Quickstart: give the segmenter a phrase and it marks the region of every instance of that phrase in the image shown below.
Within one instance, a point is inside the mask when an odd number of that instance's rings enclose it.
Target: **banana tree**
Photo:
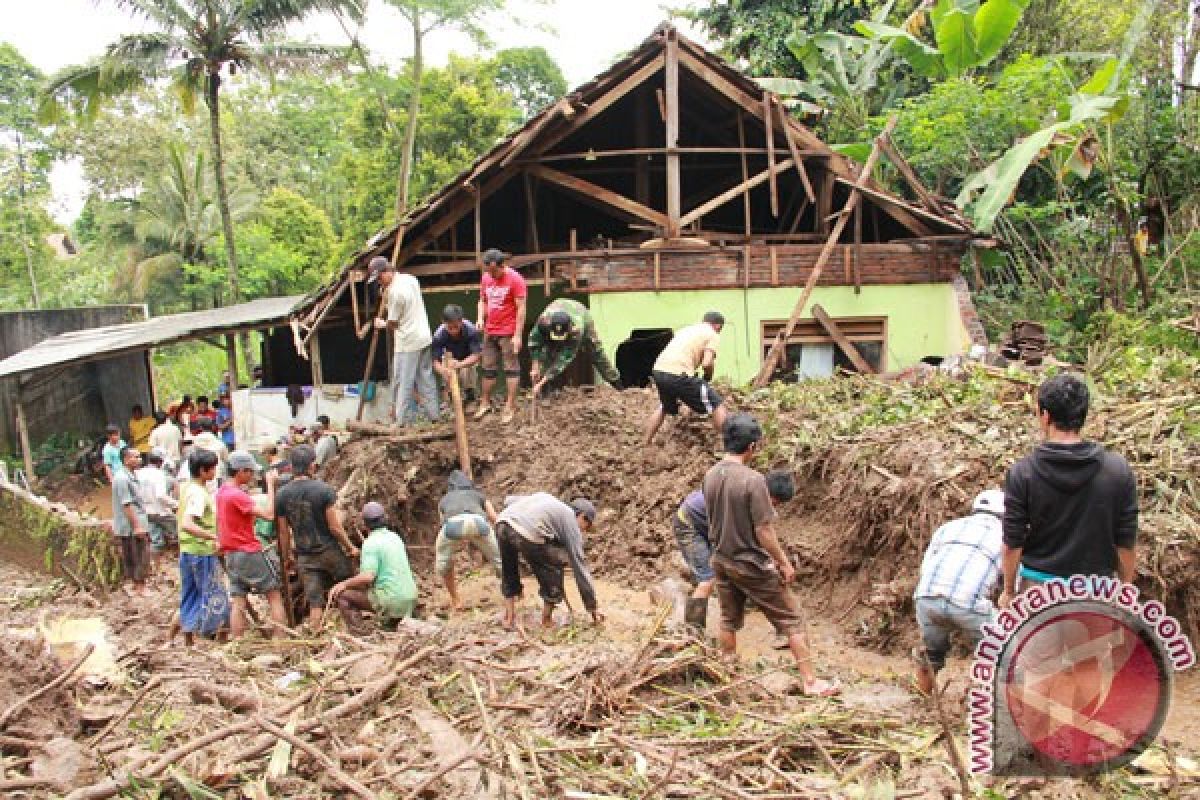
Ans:
[[[905,61],[921,76],[935,80],[960,77],[971,70],[985,66],[996,58],[1013,34],[1029,2],[1025,0],[938,0],[925,3],[900,27],[889,25],[877,18],[859,21],[854,28],[865,37],[890,44],[894,53]],[[921,38],[926,15],[932,27],[932,44]]]

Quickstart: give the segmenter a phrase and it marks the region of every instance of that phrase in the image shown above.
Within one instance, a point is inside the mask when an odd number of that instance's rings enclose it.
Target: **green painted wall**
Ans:
[[[716,370],[717,376],[736,384],[749,382],[760,368],[759,341],[762,320],[787,319],[802,289],[798,287],[770,289],[594,293],[589,298],[599,334],[610,355],[635,329],[668,328],[676,329],[699,321],[706,310],[718,310],[726,316]],[[970,339],[960,319],[956,294],[950,284],[865,285],[858,295],[851,286],[817,287],[809,304],[818,303],[833,317],[886,316],[886,369],[890,371],[909,367],[925,356],[958,354],[969,348]]]

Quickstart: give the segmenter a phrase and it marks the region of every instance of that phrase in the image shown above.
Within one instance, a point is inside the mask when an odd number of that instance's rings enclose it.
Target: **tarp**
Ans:
[[[144,321],[73,331],[52,337],[0,361],[0,377],[26,374],[50,368],[109,358],[114,356],[194,339],[269,327],[285,323],[288,316],[304,296],[266,298],[232,306],[150,318]]]

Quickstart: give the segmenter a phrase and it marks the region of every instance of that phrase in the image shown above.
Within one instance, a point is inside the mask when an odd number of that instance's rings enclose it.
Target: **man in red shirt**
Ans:
[[[280,636],[286,629],[287,619],[281,593],[282,569],[275,555],[264,550],[254,531],[255,518],[274,520],[275,498],[274,474],[268,475],[266,510],[261,509],[245,490],[262,469],[250,453],[240,450],[230,454],[228,463],[231,479],[223,483],[216,496],[216,512],[218,547],[224,555],[226,571],[229,579],[232,608],[230,623],[232,637],[236,639],[246,631],[247,595],[252,593],[266,596],[274,626],[272,636]]]
[[[515,401],[520,379],[519,353],[522,345],[526,308],[527,285],[520,274],[505,265],[506,254],[492,247],[483,254],[481,290],[476,326],[484,333],[482,356],[482,399],[474,418],[482,418],[490,409],[491,396],[498,373],[498,367],[502,366],[507,387],[507,397],[501,422],[511,422],[515,413]]]

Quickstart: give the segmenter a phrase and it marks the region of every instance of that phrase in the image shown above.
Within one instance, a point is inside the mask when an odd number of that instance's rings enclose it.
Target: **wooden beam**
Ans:
[[[477,189],[474,193],[474,209],[473,213],[475,258],[477,264],[482,264],[482,231],[481,216],[482,192]]]
[[[534,188],[532,184],[532,178],[526,171],[523,175],[523,186],[526,206],[527,224],[526,231],[527,235],[526,246],[528,251],[534,253],[540,252],[539,238],[537,224],[537,208],[534,196]]]
[[[743,205],[744,233],[748,238],[752,233],[751,200],[748,188],[743,193]],[[745,128],[742,110],[737,109],[737,128],[739,149],[745,150]],[[744,151],[740,156],[741,179],[744,186],[749,180],[747,155]]]
[[[236,339],[235,334],[227,333],[225,336],[225,347],[227,359],[227,368],[230,374],[230,381],[232,386],[236,386],[238,379],[238,365]]]
[[[555,105],[523,131],[511,142],[508,153],[500,163],[501,168],[508,166],[549,126],[561,116],[573,116],[574,110],[566,97],[558,100]],[[565,112],[570,111],[570,115]]]
[[[666,234],[667,238],[677,238],[684,223],[681,219],[681,179],[680,156],[677,151],[679,136],[679,41],[677,32],[673,29],[666,31],[665,72],[666,105],[665,142],[667,150],[666,163],[666,203],[667,207]]]
[[[155,379],[152,360],[152,349],[147,349],[143,352],[150,397],[150,403],[149,412],[152,417],[154,412],[159,409],[157,389],[157,383]]]
[[[826,312],[820,304],[814,304],[812,311],[814,317],[861,374],[876,374],[875,369],[863,358],[861,354],[853,344],[843,333],[836,323]]]
[[[830,217],[832,210],[833,193],[836,182],[836,176],[831,168],[827,166],[822,173],[821,187],[817,200],[816,208],[817,224],[816,231],[827,236],[830,229]]]
[[[593,101],[586,110],[575,114],[570,123],[556,130],[546,132],[536,149],[536,153],[545,153],[561,141],[589,123],[633,90],[644,83],[651,76],[663,68],[665,63],[665,56],[660,54],[648,61],[611,89]]]
[[[31,487],[36,479],[26,414],[20,398],[20,386],[18,385],[16,392],[16,421],[19,440],[22,452],[26,484]]]
[[[634,124],[635,148],[622,154],[634,157],[634,173],[635,181],[634,200],[645,205],[649,203],[650,193],[648,161],[647,157],[653,154],[644,151],[658,149],[648,147],[650,140],[650,129],[648,96],[644,93],[635,98],[634,109]],[[589,150],[589,154],[582,154],[584,158],[600,158],[600,155]],[[560,159],[562,156],[551,156],[550,159]],[[608,151],[603,154],[607,156],[615,151]]]
[[[769,179],[772,169],[768,169],[741,183],[685,214],[680,220],[680,225],[687,225],[715,209],[723,205],[739,195],[761,184]],[[789,159],[777,165],[776,169],[789,169],[793,162]]]
[[[775,149],[774,145],[773,112],[770,93],[764,90],[762,97],[762,116],[765,130],[768,170],[768,177],[771,213],[777,220],[779,216],[779,206],[778,187],[775,172]]]
[[[816,199],[815,193],[802,158],[802,154],[797,144],[792,126],[788,122],[788,115],[780,104],[774,103],[775,107],[780,115],[785,136],[791,156],[796,165],[797,171],[803,185],[808,203],[813,203]]]
[[[854,288],[856,294],[861,294],[861,268],[862,256],[863,214],[864,208],[861,202],[856,204],[853,214],[854,220],[854,234],[853,266]]]
[[[664,227],[668,225],[668,216],[608,189],[580,178],[540,165],[535,165],[528,168],[531,173],[538,178],[566,189],[574,193],[600,202],[633,216]]]
[[[485,199],[501,187],[517,173],[517,168],[513,167],[504,169],[485,183],[476,191],[460,193],[459,197],[452,202],[448,202],[445,209],[439,207],[433,219],[422,234],[410,240],[403,248],[398,259],[394,262],[398,266],[406,262],[426,245],[435,240],[444,232],[462,220],[478,203]]]
[[[319,336],[313,336],[310,343],[313,387],[324,387],[322,354],[320,345]]]
[[[823,268],[837,245],[838,240],[860,198],[859,187],[868,181],[880,154],[879,138],[877,137],[869,157],[859,177],[858,183],[852,188],[844,209],[840,214],[810,273],[805,286],[785,326],[776,337],[760,370],[753,383],[755,388],[761,388],[769,382],[778,361],[784,350],[785,343],[791,335],[820,277]],[[894,115],[889,119],[881,136],[890,134],[898,121]]]
[[[771,282],[772,286],[779,286],[779,275],[778,252],[776,246],[769,246],[769,256],[771,272]]]
[[[894,197],[882,191],[865,186],[859,186],[860,193],[878,202],[879,207],[896,221],[910,230],[918,237],[925,237],[933,234],[933,229],[922,220],[929,217],[931,222],[958,227],[958,223],[909,204],[900,198]],[[855,182],[838,177],[837,182],[854,187]]]
[[[606,150],[593,150],[569,153],[557,153],[535,156],[517,160],[517,164],[538,163],[551,163],[563,161],[582,160],[589,161],[617,157],[664,155],[668,152],[666,147],[655,147],[640,146],[633,148]],[[675,148],[675,152],[685,155],[766,155],[767,149],[763,147],[684,146]],[[798,151],[809,157],[827,156],[827,153],[810,150]]]
[[[653,263],[654,267],[654,286],[656,292],[661,288],[661,253],[657,249],[654,253],[654,259]]]
[[[882,142],[881,147],[883,153],[898,171],[902,177],[917,196],[920,203],[932,213],[942,215],[942,211],[936,199],[920,180],[915,171],[896,147],[893,141],[888,137]]]

